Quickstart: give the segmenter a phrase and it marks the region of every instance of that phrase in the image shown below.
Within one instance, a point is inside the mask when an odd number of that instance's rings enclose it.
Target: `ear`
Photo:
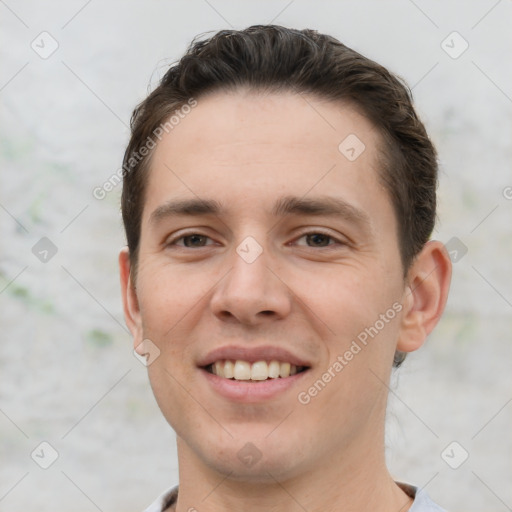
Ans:
[[[127,246],[120,251],[119,256],[120,277],[122,294],[123,306],[125,321],[133,336],[134,347],[138,347],[143,340],[142,324],[140,310],[135,288],[130,271],[131,267],[129,251]]]
[[[452,266],[448,252],[440,241],[429,241],[416,258],[407,275],[407,284],[405,288],[402,303],[404,305],[397,348],[400,352],[413,352],[422,346],[428,335],[434,328],[438,322],[445,308],[451,280]]]

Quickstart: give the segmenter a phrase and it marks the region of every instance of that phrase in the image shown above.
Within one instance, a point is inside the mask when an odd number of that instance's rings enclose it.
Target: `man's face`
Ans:
[[[348,106],[290,93],[263,95],[242,91],[208,95],[158,144],[152,159],[143,214],[136,290],[135,345],[148,338],[161,353],[148,367],[152,389],[163,413],[178,435],[178,448],[192,460],[233,477],[257,480],[295,475],[315,469],[319,472],[327,460],[349,465],[382,444],[387,383],[400,330],[401,305],[406,299],[395,218],[389,196],[377,178],[379,136],[372,124]],[[229,379],[211,373],[210,362],[229,372],[225,359],[237,362],[235,373],[243,379],[252,368],[256,377],[265,378],[266,365],[251,366],[249,362],[278,360],[269,366],[286,372],[287,362],[307,369],[294,375],[258,381]],[[188,201],[217,202],[219,212],[175,213],[170,203]],[[332,207],[337,202],[338,213],[308,211],[302,201]]]

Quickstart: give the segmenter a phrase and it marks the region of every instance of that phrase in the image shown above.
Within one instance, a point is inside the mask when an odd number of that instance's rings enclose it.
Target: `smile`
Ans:
[[[276,360],[267,361],[263,360],[252,363],[244,360],[219,360],[205,367],[206,371],[222,378],[240,381],[264,381],[270,379],[283,379],[304,371],[308,368],[304,366],[297,366],[288,362],[284,362]]]

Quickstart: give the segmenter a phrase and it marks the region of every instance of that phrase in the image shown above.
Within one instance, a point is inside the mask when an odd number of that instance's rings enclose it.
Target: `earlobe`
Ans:
[[[132,281],[131,272],[131,266],[129,250],[126,246],[119,252],[119,260],[120,276],[122,295],[124,316],[127,325],[134,338],[134,346],[138,346],[142,340],[142,325],[139,305],[135,287]]]
[[[452,265],[448,254],[443,244],[438,241],[429,241],[416,258],[408,274],[408,284],[404,291],[403,301],[404,305],[399,337],[396,349],[403,352],[412,352],[421,347],[430,333],[438,322],[445,308],[451,280]]]

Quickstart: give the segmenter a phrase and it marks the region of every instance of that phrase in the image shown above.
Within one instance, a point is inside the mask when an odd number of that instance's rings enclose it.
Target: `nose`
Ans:
[[[218,284],[211,298],[211,307],[214,314],[221,320],[249,325],[256,325],[266,322],[284,318],[288,315],[291,309],[291,299],[293,295],[280,274],[275,258],[271,258],[268,251],[264,250],[253,260],[255,254],[243,253],[243,249],[239,252],[233,251],[231,269]],[[252,252],[255,247],[249,247]]]

